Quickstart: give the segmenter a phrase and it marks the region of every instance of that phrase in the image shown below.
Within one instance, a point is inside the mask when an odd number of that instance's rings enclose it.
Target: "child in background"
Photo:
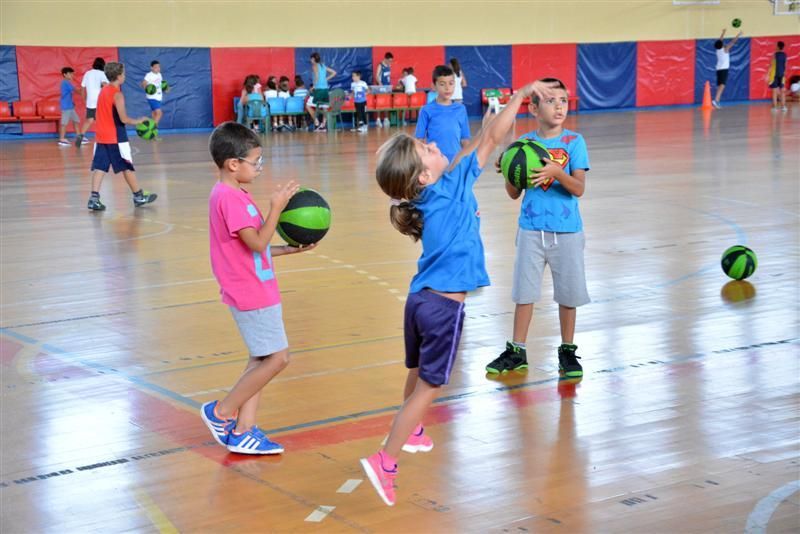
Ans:
[[[786,90],[784,77],[786,69],[786,54],[784,50],[785,43],[779,40],[776,44],[776,50],[772,59],[768,73],[768,79],[769,87],[772,91],[772,111],[776,113],[779,109],[784,112],[788,111],[786,104]]]
[[[209,222],[210,254],[212,270],[219,284],[222,301],[227,304],[249,351],[249,358],[244,371],[229,393],[220,401],[206,402],[201,408],[201,416],[216,441],[232,452],[255,455],[278,454],[284,450],[281,445],[270,440],[256,424],[257,410],[263,388],[289,364],[288,341],[284,329],[281,300],[273,263],[273,257],[311,250],[314,245],[303,248],[284,246],[271,247],[270,242],[275,232],[280,213],[300,187],[293,181],[278,186],[271,198],[266,221],[249,192],[243,188],[253,182],[262,172],[263,154],[259,137],[245,126],[232,122],[225,122],[215,129],[209,140],[210,153],[218,169],[218,179],[211,192],[209,200]]]
[[[542,280],[545,266],[549,266],[553,280],[554,300],[558,303],[561,343],[557,350],[559,369],[565,378],[581,378],[583,373],[574,339],[577,308],[590,302],[586,284],[584,260],[585,240],[578,202],[585,190],[586,173],[590,166],[586,144],[581,134],[562,128],[568,114],[568,95],[566,87],[559,79],[547,78],[540,81],[555,85],[553,97],[543,99],[534,94],[529,107],[530,114],[537,118],[538,129],[522,136],[540,143],[548,149],[551,159],[545,159],[546,165],[533,174],[524,195],[518,220],[519,227],[516,237],[517,250],[513,276],[512,299],[515,304],[512,339],[507,342],[504,351],[485,368],[488,373],[495,374],[528,367],[526,348],[526,341],[536,302],[540,301]],[[510,198],[517,199],[524,193],[506,181],[506,191]]]
[[[369,89],[368,85],[361,78],[361,71],[354,71],[351,76],[352,78],[351,89],[356,110],[356,119],[357,125],[352,131],[367,132],[366,102],[367,94]]]
[[[109,61],[105,66],[104,71],[109,83],[102,88],[97,100],[96,140],[91,168],[91,193],[87,206],[91,211],[103,211],[107,208],[100,200],[100,188],[105,175],[111,168],[116,173],[122,173],[133,195],[133,203],[135,207],[141,207],[156,200],[157,195],[143,190],[139,186],[132,160],[132,155],[125,125],[137,125],[147,120],[144,116],[137,119],[129,118],[126,111],[125,100],[121,88],[125,80],[124,64]]]
[[[467,112],[463,104],[453,102],[452,97],[455,85],[455,76],[450,66],[440,65],[433,70],[433,80],[436,92],[436,100],[427,104],[421,109],[415,133],[415,137],[429,143],[434,142],[441,152],[452,162],[455,156],[470,139],[470,133]]]
[[[481,132],[452,162],[442,154],[435,143],[426,143],[403,133],[396,134],[379,149],[376,176],[379,186],[390,199],[390,220],[398,231],[422,242],[422,255],[418,262],[418,271],[412,280],[406,302],[404,323],[407,376],[404,389],[405,401],[394,419],[391,430],[382,449],[361,461],[368,478],[383,501],[392,507],[396,500],[393,482],[398,472],[397,462],[400,451],[426,452],[433,448],[433,443],[421,424],[424,415],[449,380],[458,348],[465,315],[464,306],[467,292],[489,284],[480,234],[479,210],[473,187],[494,150],[510,130],[523,99],[533,94],[549,98],[549,87],[539,82],[535,82],[520,89],[501,113],[490,118]]]
[[[730,65],[730,51],[738,40],[742,34],[742,30],[726,45],[723,40],[726,32],[724,27],[719,39],[714,44],[716,52],[716,76],[717,88],[715,97],[712,101],[712,106],[718,109],[721,107],[720,102],[721,97],[726,87]]]
[[[75,110],[73,95],[75,88],[73,84],[74,70],[70,67],[61,68],[62,78],[60,85],[60,107],[61,113],[58,146],[70,146],[71,144],[66,138],[66,129],[70,121],[72,121],[76,136],[80,136],[81,132],[80,127],[80,120]]]
[[[383,59],[376,68],[374,80],[374,84],[382,86],[391,86],[391,69],[394,58],[392,52],[386,52]],[[389,112],[385,112],[385,117],[381,123],[382,112],[376,112],[376,124],[379,128],[383,127],[390,128]]]
[[[151,69],[140,83],[142,88],[146,89],[148,85],[153,85],[156,91],[152,94],[146,93],[146,98],[152,112],[152,117],[157,126],[163,116],[162,105],[163,94],[162,87],[162,83],[163,79],[160,68],[160,64],[158,60],[153,60],[151,63]]]
[[[269,76],[266,83],[266,89],[264,93],[264,98],[268,106],[270,98],[278,98],[278,89],[277,78],[274,76]],[[273,132],[283,127],[283,121],[282,116],[279,124],[277,116],[271,115],[271,125]]]
[[[405,70],[406,74],[402,80],[404,88],[404,92],[409,99],[417,91],[416,86],[418,80],[414,74],[414,70],[413,67],[407,67]],[[407,110],[403,112],[403,125],[407,124],[407,114],[409,113]]]
[[[295,85],[293,96],[298,97],[304,98],[304,110],[306,107],[306,102],[309,98],[309,90],[305,86],[303,79],[300,75],[295,75],[294,81]],[[297,120],[296,127],[299,128],[305,128],[305,116],[297,116],[296,119]]]
[[[75,145],[79,147],[90,142],[86,138],[86,133],[90,129],[96,118],[97,99],[103,86],[109,83],[104,71],[105,61],[102,57],[96,57],[93,62],[92,69],[84,73],[81,83],[81,95],[86,103],[86,119],[80,133],[76,138]]]
[[[256,89],[260,85],[258,75],[252,74],[246,77],[244,81],[240,101],[238,117],[238,122],[244,124],[245,122],[249,123],[250,127],[258,132],[258,123],[247,120],[253,118],[252,114],[248,108],[248,102],[257,101],[264,103],[264,99],[261,92]],[[266,106],[261,106],[261,116],[266,118]]]

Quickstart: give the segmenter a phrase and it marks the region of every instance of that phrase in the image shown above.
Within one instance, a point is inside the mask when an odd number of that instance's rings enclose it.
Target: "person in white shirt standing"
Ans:
[[[153,60],[151,63],[151,71],[147,73],[141,83],[141,87],[145,90],[148,103],[152,111],[152,117],[157,126],[163,115],[162,106],[163,95],[162,86],[163,79],[160,68],[160,64],[158,60]],[[148,91],[150,85],[154,86],[156,90],[151,89]]]
[[[92,68],[83,75],[81,83],[81,95],[86,104],[86,120],[83,125],[80,132],[76,135],[75,146],[79,147],[89,142],[85,138],[87,132],[94,122],[96,117],[96,110],[98,97],[103,86],[109,83],[104,71],[106,61],[100,57],[96,57],[93,63]]]
[[[410,98],[411,95],[415,94],[417,90],[416,85],[418,80],[414,74],[414,67],[407,67],[405,70],[406,74],[401,81],[403,85],[404,89],[404,93]],[[403,111],[403,125],[407,124],[407,118],[408,110]]]
[[[450,59],[450,65],[453,70],[455,78],[455,84],[452,99],[452,101],[459,103],[463,101],[463,88],[467,88],[467,81],[459,62],[457,58],[454,57]]]
[[[730,51],[742,33],[741,31],[737,34],[735,38],[729,41],[727,45],[722,42],[727,29],[723,28],[720,38],[715,42],[716,56],[716,70],[717,86],[716,95],[712,102],[713,107],[719,109],[721,97],[727,83],[728,73],[730,65]]]

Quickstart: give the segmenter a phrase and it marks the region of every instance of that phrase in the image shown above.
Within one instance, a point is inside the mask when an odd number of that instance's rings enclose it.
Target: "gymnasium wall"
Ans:
[[[768,92],[764,78],[777,40],[786,41],[790,74],[800,71],[800,22],[797,16],[773,16],[767,1],[731,2],[723,0],[720,6],[674,7],[669,0],[626,2],[493,2],[491,8],[463,2],[432,5],[409,2],[232,2],[222,3],[161,1],[141,2],[25,2],[4,0],[0,6],[0,101],[35,100],[57,96],[61,66],[75,67],[77,83],[96,55],[125,62],[128,76],[123,89],[131,116],[150,114],[139,82],[155,57],[173,90],[165,96],[163,128],[207,128],[233,117],[232,97],[239,94],[246,73],[310,76],[308,56],[313,49],[320,52],[325,63],[339,72],[333,83],[349,86],[349,72],[359,68],[370,83],[374,68],[388,49],[395,53],[394,79],[404,65],[415,67],[420,88],[428,86],[430,69],[453,55],[459,58],[469,81],[464,100],[471,115],[480,114],[480,88],[516,86],[542,76],[559,76],[581,100],[581,109],[603,109],[699,103],[705,80],[714,80],[714,40],[734,16],[744,19],[747,36],[734,48],[726,100],[766,99]],[[24,133],[54,131],[53,124],[25,124]],[[0,126],[1,133],[20,132],[19,125]]]

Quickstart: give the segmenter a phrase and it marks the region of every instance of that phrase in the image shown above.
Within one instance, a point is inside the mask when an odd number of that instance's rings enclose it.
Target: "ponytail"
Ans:
[[[392,224],[400,233],[410,236],[415,242],[420,240],[422,236],[423,220],[422,212],[413,206],[413,204],[407,201],[403,201],[398,204],[390,206],[390,220]]]

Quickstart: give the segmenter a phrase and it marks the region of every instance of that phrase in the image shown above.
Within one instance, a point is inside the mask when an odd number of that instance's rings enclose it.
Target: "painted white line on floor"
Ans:
[[[763,534],[767,532],[767,526],[772,515],[780,504],[796,492],[800,490],[800,481],[793,481],[775,490],[767,496],[759,501],[749,516],[744,531],[745,534]]]
[[[353,491],[362,483],[363,479],[348,479],[337,491],[337,493],[345,493],[349,494]]]
[[[333,506],[323,506],[321,505],[313,512],[308,516],[305,519],[306,522],[320,522],[325,519],[329,513],[330,513],[336,508]]]

